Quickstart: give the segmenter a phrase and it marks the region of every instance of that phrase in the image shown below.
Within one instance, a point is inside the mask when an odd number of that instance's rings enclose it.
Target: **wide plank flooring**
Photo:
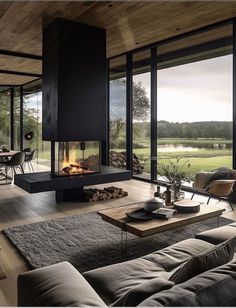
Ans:
[[[26,224],[41,221],[84,213],[127,204],[148,199],[152,197],[155,190],[155,185],[135,180],[111,184],[121,187],[129,193],[129,196],[121,199],[90,203],[65,202],[58,204],[55,201],[53,192],[42,193],[31,195],[20,189],[14,185],[0,185],[0,231],[8,227]],[[8,278],[4,280],[0,280],[0,306],[16,306],[16,284],[18,274],[28,270],[27,265],[24,260],[1,232],[0,235],[0,262],[6,271]],[[226,202],[222,201],[216,205],[226,209],[224,216],[236,220],[236,209],[234,213]],[[193,198],[205,202],[207,197],[197,195]],[[217,200],[213,200],[210,203],[213,207]],[[188,198],[191,195],[186,192]],[[100,188],[106,185],[99,185]]]

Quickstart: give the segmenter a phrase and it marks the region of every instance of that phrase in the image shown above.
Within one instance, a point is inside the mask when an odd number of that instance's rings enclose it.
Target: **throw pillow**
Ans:
[[[111,306],[120,307],[132,307],[136,306],[149,297],[157,293],[171,288],[174,286],[174,282],[170,281],[166,279],[158,278],[153,278],[132,288],[111,305]]]
[[[235,252],[236,244],[236,237],[234,237],[222,243],[221,243],[210,249],[205,252],[193,257],[188,261],[181,267],[171,275],[169,279],[177,284],[181,283],[204,272],[227,263],[232,260]]]
[[[212,182],[216,180],[226,180],[233,179],[235,178],[233,170],[226,167],[221,167],[223,168],[219,168],[212,171],[214,172],[212,175],[208,180],[206,184],[205,183],[205,188]]]

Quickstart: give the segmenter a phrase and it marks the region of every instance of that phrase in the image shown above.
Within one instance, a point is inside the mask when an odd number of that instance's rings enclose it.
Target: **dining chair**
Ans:
[[[14,178],[14,174],[16,174],[16,169],[18,168],[23,174],[24,172],[23,165],[25,157],[25,153],[23,151],[15,153],[15,154],[11,157],[9,161],[4,162],[5,168],[6,183],[7,183],[8,175],[8,170],[11,169],[12,176],[12,180]]]
[[[37,150],[35,149],[31,151],[29,152],[31,153],[25,153],[25,156],[24,163],[28,165],[29,171],[35,172],[34,171],[34,170],[33,166],[32,161],[34,158]]]

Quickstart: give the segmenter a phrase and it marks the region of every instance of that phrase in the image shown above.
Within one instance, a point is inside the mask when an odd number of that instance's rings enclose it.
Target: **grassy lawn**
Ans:
[[[220,167],[227,167],[232,168],[232,158],[229,156],[217,156],[219,157],[199,158],[194,157],[192,158],[188,158],[189,161],[191,166],[190,167],[185,169],[186,173],[190,176],[194,176],[197,172],[202,171],[210,171]],[[146,172],[150,172],[150,160],[146,160],[144,164]],[[171,160],[169,159],[159,159],[159,162],[166,163],[167,163]]]
[[[186,169],[187,173],[193,176],[197,172],[202,170],[209,171],[223,166],[231,168],[232,166],[232,151],[230,147],[232,140],[216,139],[205,139],[201,138],[197,139],[177,139],[172,138],[168,139],[158,139],[158,145],[172,145],[193,146],[193,149],[190,151],[176,151],[170,152],[162,150],[162,152],[158,151],[158,161],[168,163],[168,161],[181,157],[187,159],[190,163],[191,167]],[[144,161],[145,172],[150,172],[150,145],[149,140],[143,140],[140,138],[135,138],[135,143],[138,147],[134,147],[133,151],[138,157]],[[214,145],[212,144],[227,145],[229,147],[221,149],[208,147],[210,145]],[[113,149],[118,152],[121,151],[125,151],[125,149]],[[203,148],[205,144],[206,148]]]

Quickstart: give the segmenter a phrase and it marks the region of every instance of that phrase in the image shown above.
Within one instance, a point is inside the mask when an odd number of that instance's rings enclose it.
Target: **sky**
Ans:
[[[158,121],[163,120],[171,122],[188,122],[211,121],[232,121],[232,55],[225,56],[197,62],[178,66],[158,71],[157,77],[158,81],[158,95],[157,99],[158,103]],[[111,103],[112,114],[116,117],[118,113],[123,119],[126,116],[125,105],[121,103],[125,101],[125,89],[122,91],[113,87]],[[134,82],[141,81],[146,90],[147,94],[150,99],[150,74],[146,73],[134,76]],[[31,97],[29,106],[35,108],[42,99],[42,93]],[[41,122],[41,104],[39,104],[39,117]]]
[[[158,71],[157,80],[158,78],[158,120],[165,120],[171,122],[187,122],[210,121],[232,121],[232,55],[229,55],[178,66]],[[134,81],[141,81],[147,92],[150,96],[150,74],[146,73],[145,74],[134,76]]]

